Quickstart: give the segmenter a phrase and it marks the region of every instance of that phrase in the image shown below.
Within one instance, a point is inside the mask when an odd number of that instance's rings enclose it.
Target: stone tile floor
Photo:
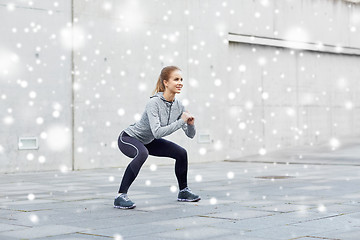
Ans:
[[[334,239],[351,240],[360,239],[360,171],[359,146],[352,146],[339,154],[335,152],[322,152],[312,153],[308,159],[285,161],[292,154],[273,155],[251,162],[252,159],[194,164],[189,165],[189,184],[193,191],[201,195],[203,199],[197,203],[185,203],[177,202],[176,181],[172,165],[158,166],[156,171],[152,171],[148,166],[144,166],[130,190],[129,195],[138,206],[132,210],[122,210],[113,208],[113,201],[124,169],[101,169],[66,172],[43,172],[4,174],[0,175],[0,239],[115,239],[119,240],[148,239],[266,239],[270,240],[293,239],[309,240],[322,239]],[[326,162],[323,156],[328,156],[333,160]],[[345,164],[341,164],[341,158],[346,158]]]

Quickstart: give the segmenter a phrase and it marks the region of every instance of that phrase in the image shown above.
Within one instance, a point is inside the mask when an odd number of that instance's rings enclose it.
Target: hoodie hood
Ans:
[[[175,98],[173,102],[168,101],[165,99],[163,94],[165,94],[163,92],[159,92],[157,93],[150,97],[150,98],[154,98],[157,97],[161,99],[166,102],[171,103],[175,102]]]

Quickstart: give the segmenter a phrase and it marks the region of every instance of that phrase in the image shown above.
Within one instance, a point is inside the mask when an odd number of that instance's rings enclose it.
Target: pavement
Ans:
[[[106,239],[127,240],[144,239],[148,240],[163,239],[215,239],[219,240],[236,239],[272,240],[291,239],[313,240],[326,239],[360,240],[360,144],[353,144],[334,151],[325,148],[297,149],[290,149],[273,154],[216,162],[189,164],[188,184],[194,192],[202,196],[202,201],[195,203],[177,202],[176,181],[172,165],[152,166],[144,166],[129,192],[129,196],[138,206],[132,210],[113,209],[113,203],[124,169],[113,168],[63,172],[48,172],[0,174],[0,239]]]

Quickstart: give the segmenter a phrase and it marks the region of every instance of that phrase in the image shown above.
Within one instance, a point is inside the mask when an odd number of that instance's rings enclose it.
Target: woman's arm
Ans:
[[[196,132],[195,126],[194,122],[195,124],[195,119],[191,114],[186,111],[185,110],[184,106],[182,106],[182,110],[183,112],[187,112],[190,116],[190,118],[188,120],[186,125],[185,123],[182,127],[182,128],[185,133],[189,138],[193,138],[195,136]]]
[[[195,125],[193,124],[194,125],[188,124],[184,124],[182,127],[182,128],[185,133],[189,138],[193,138],[195,136],[196,132]]]
[[[169,135],[179,129],[185,125],[185,121],[181,118],[170,124],[166,126],[162,127],[161,127],[160,123],[159,112],[159,108],[155,101],[150,101],[147,106],[146,109],[147,114],[149,121],[151,130],[155,138],[158,139],[165,136]]]

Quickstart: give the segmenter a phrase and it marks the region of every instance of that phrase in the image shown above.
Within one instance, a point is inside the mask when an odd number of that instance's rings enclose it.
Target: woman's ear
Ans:
[[[167,87],[168,81],[167,80],[163,80],[163,83],[165,87]]]

